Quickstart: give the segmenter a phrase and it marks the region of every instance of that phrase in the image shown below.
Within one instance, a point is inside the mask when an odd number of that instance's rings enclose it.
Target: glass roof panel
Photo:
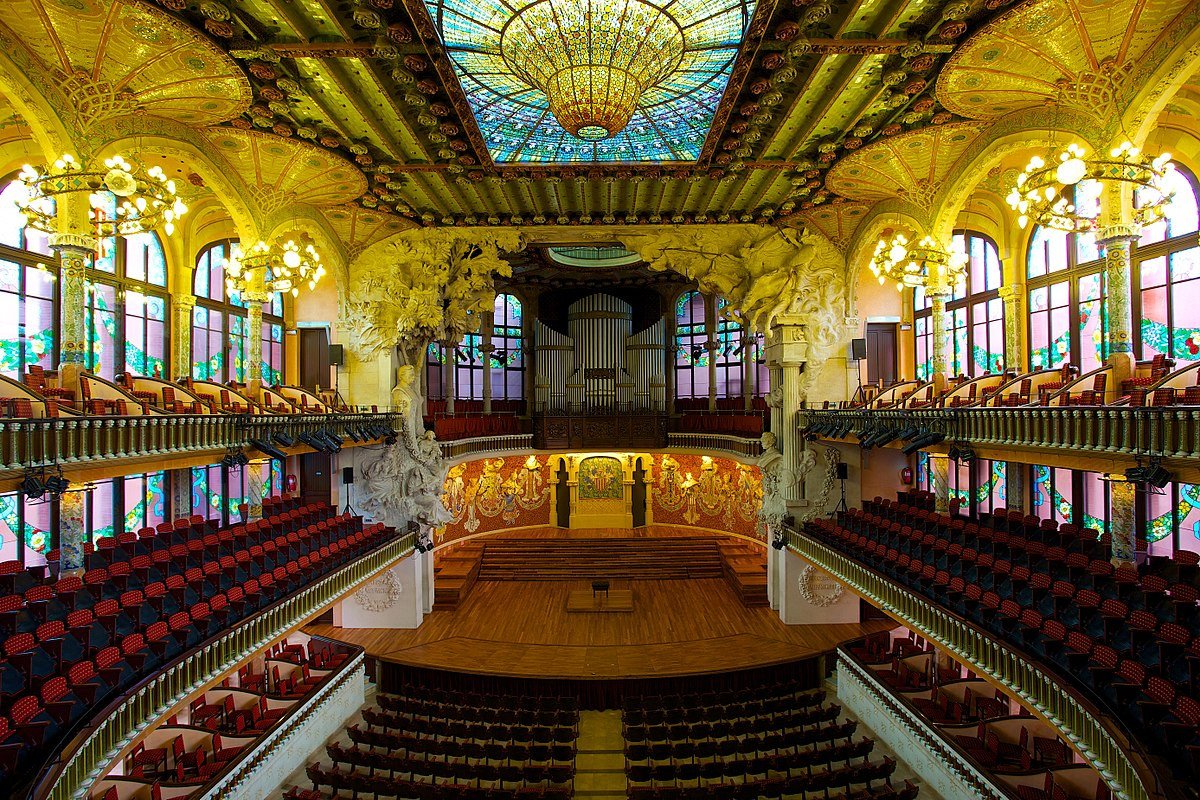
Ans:
[[[613,137],[599,141],[586,141],[567,133],[549,111],[547,96],[518,79],[500,55],[500,28],[529,2],[508,6],[498,0],[425,0],[426,7],[438,28],[456,74],[470,104],[492,158],[499,163],[670,162],[696,161],[726,86],[740,43],[755,9],[755,0],[675,0],[660,7],[683,28],[685,51],[678,70],[645,92],[629,124]]]

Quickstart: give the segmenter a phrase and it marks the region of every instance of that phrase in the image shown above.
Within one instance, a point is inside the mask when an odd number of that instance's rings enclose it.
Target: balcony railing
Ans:
[[[519,434],[486,436],[463,439],[440,443],[442,457],[450,459],[459,458],[474,454],[510,451],[529,451],[533,449],[533,438],[531,433]]]
[[[759,437],[743,437],[727,434],[703,433],[673,433],[668,434],[668,446],[672,449],[679,449],[708,451],[719,450],[750,458],[756,458],[762,455],[762,445]]]
[[[415,535],[407,533],[215,637],[149,677],[90,719],[87,727],[77,734],[44,770],[30,796],[43,800],[69,800],[85,796],[102,771],[139,732],[198,688],[236,667],[240,662],[313,617],[342,596],[367,583],[415,548]]]
[[[1069,406],[1065,407],[1026,406],[1022,407],[916,410],[803,410],[798,413],[798,424],[803,428],[825,420],[841,420],[851,425],[852,432],[887,426],[898,429],[911,425],[945,434],[946,439],[982,446],[1082,450],[1112,455],[1149,456],[1173,459],[1200,457],[1200,407]]]
[[[1164,796],[1153,770],[1138,754],[1127,736],[1095,706],[1064,684],[1064,680],[1041,668],[1029,658],[943,608],[938,607],[852,559],[794,530],[787,530],[788,548],[827,572],[910,629],[949,652],[980,675],[1004,687],[1037,712],[1064,735],[1113,790],[1114,796],[1126,800],[1147,800]]]
[[[761,441],[758,437],[745,438],[732,435],[704,433],[669,433],[668,438],[668,449],[703,451],[722,451],[749,458],[758,458],[762,453]],[[528,452],[534,450],[532,434],[511,435],[478,437],[439,443],[443,458],[455,459],[483,453],[508,452]]]
[[[173,456],[243,446],[252,438],[270,442],[274,433],[285,433],[294,436],[323,429],[344,437],[366,425],[401,425],[402,415],[391,413],[340,413],[325,415],[185,415],[113,417],[105,416],[34,419],[0,419],[0,471],[12,471],[54,463],[66,466],[97,459]]]

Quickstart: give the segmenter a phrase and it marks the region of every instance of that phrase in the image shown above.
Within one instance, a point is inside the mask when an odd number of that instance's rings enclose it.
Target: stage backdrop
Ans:
[[[604,515],[628,519],[628,506],[635,465],[643,466],[649,504],[647,518],[649,524],[717,530],[764,540],[756,520],[762,501],[761,470],[728,458],[686,454],[567,454],[524,455],[486,458],[452,466],[444,484],[442,501],[452,518],[435,536],[438,545],[470,536],[510,529],[552,525],[554,520],[555,472],[561,464],[568,471],[575,490],[573,516],[583,521],[585,527],[594,525],[588,518],[594,516],[598,527],[612,527],[621,525]]]
[[[757,518],[763,495],[761,473],[758,467],[745,465],[731,459],[690,454],[653,454],[654,469],[650,477],[651,508],[654,524],[696,527],[726,531],[763,540],[765,535],[758,529]]]

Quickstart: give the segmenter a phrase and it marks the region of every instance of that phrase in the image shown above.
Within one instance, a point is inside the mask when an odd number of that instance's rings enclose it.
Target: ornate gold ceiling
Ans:
[[[226,163],[268,215],[291,201],[320,207],[351,250],[413,225],[567,225],[765,222],[796,216],[837,243],[847,241],[875,202],[892,198],[926,209],[964,154],[1018,112],[1054,101],[1096,115],[1099,130],[1132,95],[1139,78],[1198,24],[1200,3],[1171,0],[759,0],[756,4],[697,160],[689,162],[495,163],[442,41],[426,0],[11,0],[0,22],[0,41],[20,69],[42,74],[29,79],[81,118],[72,127],[93,138],[107,118],[125,136],[152,133],[159,120],[192,131],[190,143]]]

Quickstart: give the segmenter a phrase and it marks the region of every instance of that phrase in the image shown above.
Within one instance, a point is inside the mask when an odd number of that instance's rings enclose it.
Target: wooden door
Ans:
[[[303,504],[314,503],[328,503],[331,499],[331,456],[326,453],[315,452],[300,455],[300,484],[301,500]]]
[[[328,331],[323,328],[301,328],[299,332],[300,342],[299,362],[300,370],[300,383],[303,388],[315,392],[318,386],[326,389],[332,384],[329,354],[329,342]]]
[[[866,333],[867,355],[867,382],[876,384],[882,388],[895,382],[897,374],[897,331],[895,323],[868,323]]]

